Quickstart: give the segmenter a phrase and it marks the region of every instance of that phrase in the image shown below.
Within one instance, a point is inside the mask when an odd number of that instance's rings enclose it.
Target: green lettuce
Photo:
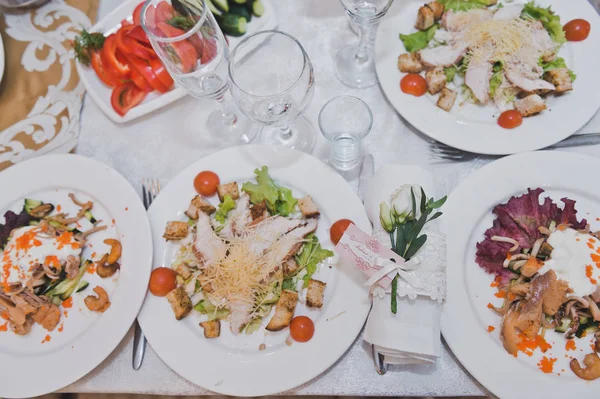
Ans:
[[[542,67],[544,72],[546,72],[550,70],[557,69],[568,68],[565,61],[562,57],[557,57],[556,59],[550,62],[546,63],[540,58],[538,64]],[[575,81],[576,77],[576,75],[573,71],[569,69],[569,74],[570,76],[572,81]]]
[[[216,320],[217,319],[221,320],[226,319],[230,312],[227,308],[218,308],[210,302],[206,300],[202,300],[194,306],[195,310],[199,312],[208,316],[208,321]]]
[[[501,85],[503,81],[503,77],[502,73],[503,67],[504,67],[502,62],[496,62],[493,67],[493,73],[491,78],[490,81],[489,93],[492,98],[494,97],[497,90],[500,85]]]
[[[459,11],[466,11],[478,8],[483,8],[487,7],[491,5],[491,0],[437,0],[437,2],[443,4],[446,10]]]
[[[301,250],[296,256],[295,259],[298,265],[298,271],[306,269],[306,273],[303,277],[305,288],[308,284],[308,282],[312,277],[312,275],[316,272],[318,264],[328,258],[335,255],[332,251],[322,248],[317,237],[313,234],[311,234],[306,237],[306,241]]]
[[[242,190],[249,195],[251,203],[258,204],[265,201],[268,209],[271,214],[275,214],[287,216],[294,211],[297,201],[293,196],[291,190],[287,188],[277,186],[268,173],[268,167],[264,166],[254,171],[257,183],[245,182],[242,186]]]
[[[218,209],[215,215],[215,219],[219,222],[223,224],[224,223],[229,212],[235,208],[235,201],[229,195],[225,195],[224,198],[223,202],[222,202],[218,205]]]
[[[544,27],[548,32],[553,41],[560,45],[566,43],[566,39],[560,19],[561,18],[551,10],[551,7],[545,8],[538,6],[535,2],[531,1],[526,4],[522,12],[521,17],[527,19],[537,20],[541,21]]]
[[[402,41],[407,51],[411,53],[422,49],[426,48],[428,44],[433,38],[439,26],[436,24],[424,31],[415,32],[415,33],[407,35],[400,34],[400,38]]]
[[[453,67],[448,67],[444,68],[444,72],[448,83],[453,81],[455,76],[457,72],[457,67],[455,66],[451,66]]]

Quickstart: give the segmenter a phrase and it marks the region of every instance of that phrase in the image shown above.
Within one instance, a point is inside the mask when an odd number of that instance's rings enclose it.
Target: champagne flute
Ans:
[[[239,115],[228,97],[228,81],[227,68],[229,57],[229,47],[214,17],[206,5],[206,0],[147,0],[142,11],[141,20],[143,29],[146,33],[153,48],[177,85],[185,90],[194,98],[217,100],[220,108],[209,115],[206,128],[213,140],[230,144],[249,143],[257,134],[257,127],[243,115]]]
[[[310,104],[314,91],[314,76],[312,64],[302,45],[293,37],[283,32],[273,30],[259,32],[249,36],[240,42],[232,52],[229,67],[232,95],[238,106],[250,119],[265,124],[261,131],[262,140],[270,144],[281,145],[310,153],[314,147],[316,140],[316,130],[306,118],[300,116]]]

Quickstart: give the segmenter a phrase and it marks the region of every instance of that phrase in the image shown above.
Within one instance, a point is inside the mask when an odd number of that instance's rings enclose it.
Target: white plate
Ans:
[[[103,112],[113,121],[117,123],[124,123],[138,118],[170,104],[186,95],[186,90],[176,87],[167,93],[161,94],[155,91],[149,93],[141,103],[127,112],[125,116],[121,116],[114,111],[110,101],[112,89],[103,83],[97,76],[92,68],[84,66],[77,61],[76,65],[77,71],[88,94]],[[134,9],[142,0],[128,0],[110,13],[89,30],[93,32],[109,32],[119,27],[123,19],[130,19]],[[265,10],[263,17],[254,17],[248,25],[247,35],[264,30],[275,29],[277,25],[276,15],[271,0],[262,0]],[[227,36],[232,50],[244,37],[233,37]]]
[[[458,100],[449,114],[436,106],[437,96],[426,95],[422,97],[416,97],[402,93],[398,85],[404,75],[397,67],[397,57],[406,51],[398,35],[412,33],[418,9],[424,1],[408,1],[396,1],[379,27],[376,43],[376,70],[381,87],[394,108],[412,125],[430,137],[445,144],[467,151],[484,154],[509,154],[540,149],[556,143],[573,134],[587,123],[600,107],[600,96],[596,95],[600,83],[600,76],[597,72],[597,67],[600,63],[600,17],[588,0],[541,0],[536,2],[546,7],[550,6],[560,17],[563,24],[575,18],[583,18],[590,22],[592,29],[588,38],[582,42],[565,44],[560,54],[577,75],[574,90],[560,97],[549,97],[547,110],[539,115],[524,119],[520,127],[510,130],[501,128],[496,122],[499,112],[493,105],[484,107],[471,104],[460,105]]]
[[[322,278],[328,283],[323,308],[319,310],[307,309],[299,304],[295,313],[308,315],[315,323],[315,334],[311,341],[287,346],[285,340],[289,333],[288,329],[275,333],[267,333],[262,329],[251,335],[232,336],[227,322],[221,329],[221,337],[207,340],[198,324],[199,318],[195,311],[182,321],[176,321],[167,300],[148,294],[138,320],[153,349],[170,368],[193,383],[220,394],[243,396],[271,395],[296,387],[319,375],[336,362],[351,345],[362,328],[370,307],[368,292],[362,285],[363,281],[352,268],[342,264],[332,268],[322,265],[318,279]],[[370,232],[371,227],[361,202],[344,179],[315,158],[294,150],[261,146],[246,146],[227,149],[202,159],[181,172],[158,196],[148,211],[155,244],[154,267],[172,264],[175,245],[166,243],[162,236],[167,221],[181,218],[195,192],[192,179],[202,170],[211,170],[217,173],[222,183],[234,181],[240,183],[254,179],[254,168],[267,164],[271,176],[282,185],[293,189],[295,197],[309,193],[321,211],[321,215],[317,234],[323,247],[332,249],[333,245],[329,238],[329,227],[332,222],[341,218],[350,218],[363,230]],[[264,342],[268,348],[262,352],[257,348]]]
[[[0,208],[2,216],[7,209],[20,212],[25,197],[33,198],[62,205],[63,210],[73,214],[76,210],[66,194],[73,192],[82,200],[91,199],[94,203],[93,214],[108,225],[109,230],[91,235],[83,256],[90,257],[92,252],[97,252],[95,260],[109,249],[102,241],[106,237],[120,238],[123,248],[120,272],[112,278],[100,279],[96,274],[86,274],[84,279],[90,283],[87,289],[73,296],[73,306],[68,310],[68,317],[62,314],[63,332],[56,330],[49,333],[38,325],[34,325],[29,335],[21,337],[15,335],[10,331],[0,333],[0,363],[4,365],[1,374],[0,397],[31,397],[52,392],[76,381],[100,364],[113,350],[127,333],[139,310],[144,298],[151,268],[152,246],[150,228],[146,213],[137,194],[124,178],[108,166],[87,158],[75,155],[46,155],[15,165],[0,174]],[[112,304],[108,310],[101,314],[88,311],[83,301],[96,285],[102,285],[107,291]],[[41,344],[47,333],[51,337],[51,341]]]
[[[600,222],[595,218],[600,217],[600,186],[590,179],[587,171],[600,170],[600,160],[580,154],[544,151],[516,155],[498,160],[480,169],[453,191],[444,207],[442,226],[447,238],[447,299],[442,312],[442,330],[444,338],[458,359],[475,378],[498,397],[523,398],[571,398],[576,393],[577,398],[600,397],[600,381],[586,382],[575,376],[568,366],[569,358],[565,357],[565,340],[563,335],[550,331],[546,332],[546,339],[554,346],[544,355],[558,359],[554,366],[555,374],[545,374],[537,368],[537,364],[542,356],[539,350],[530,358],[521,353],[516,358],[506,352],[499,338],[500,318],[487,308],[488,303],[499,305],[502,301],[494,296],[495,290],[489,286],[494,277],[486,273],[475,263],[476,243],[483,239],[483,233],[490,227],[495,216],[492,212],[493,207],[508,200],[511,196],[524,194],[528,188],[540,187],[547,191],[541,196],[549,196],[562,208],[559,200],[565,196],[577,201],[578,217],[587,219],[594,231],[600,228]],[[589,343],[591,336],[586,340],[576,340],[577,350],[567,354],[581,360],[585,354],[592,352]],[[486,330],[491,324],[496,330],[489,334]]]

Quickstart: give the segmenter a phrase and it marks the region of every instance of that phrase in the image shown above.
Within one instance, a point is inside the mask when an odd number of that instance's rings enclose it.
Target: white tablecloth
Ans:
[[[466,163],[432,165],[425,137],[407,124],[390,106],[378,86],[363,90],[348,89],[335,78],[333,59],[341,47],[358,40],[350,30],[340,2],[332,0],[275,0],[279,28],[295,36],[305,47],[314,64],[316,84],[314,99],[306,114],[316,127],[318,112],[327,100],[339,94],[351,94],[360,97],[368,103],[374,114],[373,130],[365,141],[365,150],[374,155],[376,169],[384,163],[418,164],[433,170],[441,190],[449,192],[474,169],[488,162],[489,158],[482,158]],[[125,125],[118,125],[111,122],[90,99],[86,97],[82,114],[80,139],[76,152],[108,164],[124,175],[141,194],[140,180],[144,177],[158,177],[163,184],[167,183],[181,170],[193,162],[218,149],[206,141],[202,130],[207,110],[213,109],[214,103],[186,98],[153,114]],[[301,395],[444,396],[483,395],[487,393],[457,361],[444,343],[441,359],[434,365],[391,366],[387,375],[380,376],[374,371],[369,348],[359,336],[353,346],[332,368],[312,381],[287,393]],[[205,394],[210,392],[188,382],[174,373],[148,347],[143,367],[135,372],[131,366],[133,336],[131,331],[118,348],[96,369],[79,381],[65,388],[64,392],[111,392],[182,395]],[[324,138],[320,136],[313,155],[323,159],[327,159],[328,147]],[[102,0],[100,7],[100,19],[119,4],[119,0]],[[598,146],[570,150],[584,153],[598,155]],[[352,186],[358,184],[356,175],[348,174],[347,178]],[[596,117],[596,131],[600,132],[600,118]]]

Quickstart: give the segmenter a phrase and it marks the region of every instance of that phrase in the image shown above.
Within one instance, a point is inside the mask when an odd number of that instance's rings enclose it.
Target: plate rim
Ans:
[[[113,168],[94,159],[75,154],[48,154],[18,163],[0,173],[0,183],[24,176],[29,176],[27,172],[43,166],[49,173],[57,167],[62,171],[65,166],[88,173],[95,173],[94,185],[98,186],[97,190],[102,190],[101,179],[105,178],[111,189],[118,188],[125,209],[117,211],[106,206],[107,210],[114,215],[121,234],[128,234],[121,240],[127,240],[147,255],[138,255],[138,251],[128,251],[130,255],[125,255],[126,245],[122,256],[127,258],[137,265],[130,273],[120,275],[111,302],[118,305],[117,310],[100,315],[85,331],[70,343],[75,347],[69,350],[68,345],[37,355],[17,356],[0,353],[0,361],[15,360],[25,373],[30,372],[31,360],[27,365],[27,359],[51,361],[57,361],[57,354],[61,355],[60,364],[78,364],[78,367],[70,367],[71,373],[64,373],[62,368],[58,368],[55,376],[47,377],[53,368],[44,367],[45,377],[35,384],[21,385],[7,389],[6,381],[0,385],[0,395],[10,397],[32,397],[52,392],[65,387],[77,381],[89,373],[106,360],[122,341],[131,327],[142,305],[147,288],[152,262],[152,240],[150,226],[145,210],[139,197],[129,182]],[[1,205],[5,207],[28,193],[9,194],[3,189]],[[87,192],[100,201],[101,196],[89,189],[91,185],[84,189],[68,186]],[[34,182],[30,182],[28,187],[21,187],[29,192],[35,191]],[[123,287],[124,281],[131,282],[127,288]],[[97,341],[100,335],[103,340],[100,345]],[[51,185],[57,187],[65,183],[58,183]],[[37,186],[48,186],[43,182]],[[137,238],[128,238],[129,234]]]
[[[306,367],[301,374],[290,372],[285,378],[266,384],[257,384],[243,385],[247,382],[226,385],[214,384],[197,369],[191,372],[185,368],[185,361],[181,361],[182,353],[175,353],[171,344],[159,339],[161,335],[156,326],[151,326],[152,315],[156,315],[160,302],[149,305],[148,300],[153,298],[148,294],[138,319],[150,343],[157,354],[171,369],[192,383],[219,394],[245,396],[258,396],[274,394],[292,389],[310,381],[327,370],[339,360],[354,343],[363,327],[370,309],[366,290],[364,294],[365,301],[358,301],[352,309],[353,316],[347,324],[350,328],[345,337],[338,340],[342,343],[322,361],[323,353],[320,359],[315,361],[315,367]],[[178,190],[180,185],[187,179],[187,175],[194,175],[200,170],[210,169],[216,159],[248,153],[252,157],[264,160],[267,154],[275,156],[289,155],[299,158],[299,164],[310,164],[313,171],[329,175],[324,181],[334,180],[341,186],[347,187],[347,192],[353,194],[352,207],[361,211],[355,223],[370,232],[371,226],[361,201],[344,179],[319,160],[307,154],[284,148],[275,149],[265,145],[248,145],[225,149],[195,162],[186,168],[163,189],[149,210],[149,215],[154,237],[159,237],[165,226],[155,226],[160,218],[159,213],[164,211],[159,210],[162,201],[168,201],[170,190]],[[290,349],[294,359],[310,362],[301,352],[305,354],[316,350],[314,346],[301,346],[312,343],[322,345],[318,334],[308,344],[294,344]],[[267,354],[259,360],[253,360],[255,365],[272,364],[273,359],[281,359],[281,353],[289,347],[284,347]],[[329,308],[325,308],[316,323],[317,328],[325,322],[326,312],[334,312],[333,303]],[[231,374],[245,371],[234,362],[228,370],[230,379],[236,379]],[[202,342],[202,349],[211,353],[225,353],[226,349],[216,350],[208,349],[210,343]],[[340,283],[346,279],[344,271],[338,270],[336,290],[340,289]],[[286,169],[290,167],[287,163],[269,171],[277,180],[278,168]],[[161,245],[155,245],[155,267],[159,266],[156,254],[161,251]],[[249,355],[231,355],[255,359],[262,356],[253,353]],[[359,288],[351,286],[345,290],[353,292]],[[244,160],[241,167],[251,167]],[[246,173],[238,173],[251,175],[253,169],[249,169]],[[177,330],[187,330],[186,325]],[[329,348],[329,346],[319,346],[320,349]],[[332,324],[328,329],[336,329]],[[260,161],[268,166],[269,162]],[[189,332],[190,338],[195,336]],[[175,215],[176,209],[170,214]],[[259,167],[255,160],[255,167]]]

